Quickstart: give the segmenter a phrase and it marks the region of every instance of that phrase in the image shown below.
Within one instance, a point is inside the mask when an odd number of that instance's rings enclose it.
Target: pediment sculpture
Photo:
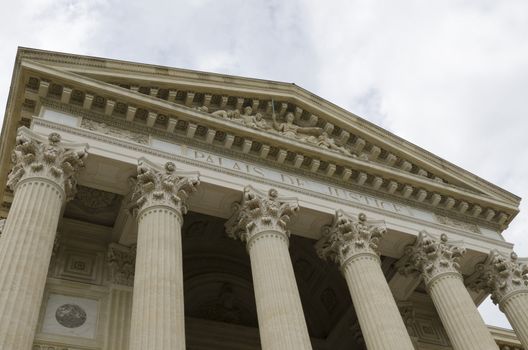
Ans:
[[[308,143],[325,149],[343,154],[347,156],[358,157],[347,145],[341,145],[321,127],[313,126],[312,127],[302,126],[295,123],[295,115],[291,112],[287,112],[284,117],[284,121],[278,121],[276,116],[273,113],[271,122],[265,119],[262,113],[253,113],[253,108],[249,106],[244,107],[242,114],[238,109],[228,110],[218,110],[210,112],[208,107],[203,106],[196,109],[200,111],[211,114],[211,115],[253,128],[276,133],[286,137]],[[367,156],[359,156],[360,159],[369,160]]]

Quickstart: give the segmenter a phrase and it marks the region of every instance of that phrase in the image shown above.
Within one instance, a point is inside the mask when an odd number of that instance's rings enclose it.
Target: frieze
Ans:
[[[104,123],[99,122],[83,118],[81,122],[81,127],[89,130],[102,133],[106,135],[127,139],[138,143],[147,145],[149,143],[149,139],[148,135],[144,135],[123,129],[111,126]]]
[[[477,225],[450,218],[449,217],[436,214],[434,214],[435,219],[440,223],[449,226],[456,228],[458,228],[476,233],[481,234],[481,232]]]
[[[180,145],[173,143],[169,143],[156,139],[152,139],[152,147],[163,151],[189,159],[214,166],[216,168],[224,169],[232,172],[244,174],[285,185],[288,189],[298,190],[300,189],[318,193],[323,195],[341,199],[349,203],[355,203],[377,208],[386,211],[390,211],[399,214],[414,217],[416,212],[408,206],[360,193],[351,190],[317,181],[270,168],[203,151],[186,145]]]

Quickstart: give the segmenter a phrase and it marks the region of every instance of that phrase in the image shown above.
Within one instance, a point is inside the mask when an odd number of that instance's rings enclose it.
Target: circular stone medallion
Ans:
[[[57,308],[55,315],[56,319],[58,323],[65,327],[70,328],[77,328],[81,326],[85,323],[87,316],[85,311],[79,306],[75,304],[65,304]]]

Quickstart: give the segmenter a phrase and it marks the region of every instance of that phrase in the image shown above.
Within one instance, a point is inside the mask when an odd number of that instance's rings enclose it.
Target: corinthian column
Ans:
[[[300,350],[311,349],[311,345],[304,316],[290,256],[288,249],[289,232],[286,228],[291,216],[298,210],[297,200],[293,198],[281,198],[275,189],[271,189],[267,194],[247,186],[244,190],[242,201],[236,204],[236,212],[226,224],[226,231],[230,237],[244,241],[250,256],[258,317],[262,350]]]
[[[62,205],[74,195],[76,181],[75,176],[79,168],[83,167],[83,160],[86,156],[86,145],[63,143],[59,134],[53,133],[47,138],[38,135],[25,128],[21,128],[16,139],[16,144],[12,157],[14,166],[8,178],[8,185],[14,192],[14,199],[4,226],[0,242],[0,349],[14,349],[29,350],[32,346],[38,316]]]
[[[137,184],[132,197],[134,213],[138,222],[138,233],[131,324],[130,350],[148,350],[180,350],[185,348],[184,308],[181,233],[183,217],[187,210],[186,200],[198,184],[198,173],[193,173],[176,171],[174,163],[167,162],[163,169],[142,159],[138,166]]]
[[[397,306],[381,268],[379,256],[378,243],[386,231],[382,222],[367,222],[365,214],[359,214],[357,221],[342,211],[337,210],[332,225],[323,228],[323,236],[316,246],[318,254],[322,259],[329,259],[339,264],[347,283],[365,342],[368,350],[408,350],[414,348]]]
[[[424,280],[428,292],[435,306],[444,327],[455,350],[498,350],[497,346],[478,311],[463,282],[463,278],[459,271],[458,259],[464,254],[465,250],[447,243],[447,235],[442,234],[439,241],[425,232],[420,232],[415,244],[406,248],[406,255],[401,262],[403,266],[400,268],[400,272],[405,274],[415,271],[420,272]]]
[[[500,310],[504,312],[524,348],[528,349],[528,266],[517,261],[517,256],[513,251],[509,257],[496,250],[492,250],[487,259],[483,264],[477,265],[478,274],[476,280],[469,285],[476,289],[485,290],[491,294],[493,302],[499,305]]]

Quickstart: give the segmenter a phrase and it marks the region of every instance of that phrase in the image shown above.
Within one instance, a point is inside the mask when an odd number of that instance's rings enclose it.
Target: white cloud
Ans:
[[[396,2],[361,0],[325,1],[173,1],[101,1],[34,0],[3,4],[0,13],[3,28],[0,34],[0,106],[5,104],[17,45],[240,75],[293,82],[386,128],[420,146],[521,196],[528,195],[528,142],[525,134],[528,129],[528,2],[522,0],[500,1],[433,1],[405,0]],[[521,256],[528,256],[528,244],[522,232],[528,224],[527,206],[523,204],[521,213],[504,235],[508,240],[514,242]],[[503,326],[508,325],[496,308],[487,304],[481,310],[487,322]]]

